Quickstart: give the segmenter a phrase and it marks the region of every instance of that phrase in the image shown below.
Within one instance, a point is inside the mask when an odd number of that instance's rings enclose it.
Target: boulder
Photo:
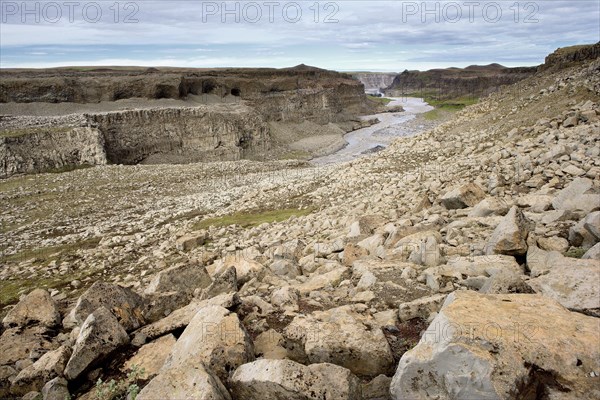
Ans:
[[[384,225],[387,221],[387,219],[381,216],[377,215],[363,215],[357,220],[353,222],[350,226],[349,232],[347,236],[349,238],[351,238],[373,234],[377,228]]]
[[[281,309],[294,311],[298,311],[298,300],[299,298],[297,290],[289,286],[285,286],[274,291],[271,296],[271,303],[272,305]]]
[[[344,266],[350,267],[355,260],[365,257],[369,254],[368,250],[367,250],[352,243],[347,243],[344,249],[342,262]]]
[[[4,331],[0,337],[0,366],[5,365],[11,365],[21,360],[37,360],[41,354],[59,347],[57,343],[52,340],[52,336],[46,327],[40,326],[35,326],[26,328],[10,328]]]
[[[569,246],[569,242],[565,239],[557,236],[545,238],[537,238],[537,242],[540,248],[547,251],[557,251],[562,253],[568,250]]]
[[[264,273],[265,267],[260,263],[251,259],[247,258],[242,255],[232,255],[216,262],[212,266],[207,268],[208,271],[213,278],[221,274],[231,267],[235,267],[237,280],[239,285],[242,285],[254,278],[261,277]]]
[[[493,232],[486,245],[486,255],[498,254],[513,255],[525,255],[527,251],[527,239],[529,231],[533,229],[533,223],[525,217],[518,207],[513,206]]]
[[[435,236],[430,236],[423,240],[422,240],[417,249],[413,250],[408,259],[409,262],[416,264],[423,265],[428,267],[432,267],[436,266],[440,264],[444,261],[440,251],[440,247],[437,241]]]
[[[388,373],[393,369],[394,362],[391,350],[383,333],[373,320],[370,326],[362,316],[353,311],[352,306],[343,306],[324,311],[317,311],[309,315],[299,315],[287,326],[284,332],[284,336],[287,340],[297,343],[302,348],[308,360],[312,363],[328,362],[347,368],[355,374],[361,376],[375,376]]]
[[[398,315],[400,322],[408,321],[415,318],[428,319],[431,314],[439,311],[446,297],[446,294],[437,294],[430,296],[421,298],[400,304]]]
[[[480,186],[474,183],[470,183],[454,189],[444,195],[440,200],[442,205],[447,209],[460,209],[474,206],[485,197],[485,192]]]
[[[235,293],[226,293],[207,300],[194,300],[186,306],[176,310],[164,318],[154,323],[145,326],[134,333],[136,338],[133,342],[145,342],[146,339],[152,340],[153,339],[186,327],[199,310],[208,305],[217,305],[226,308],[232,308],[240,304],[239,296]]]
[[[362,400],[391,400],[389,389],[391,382],[391,378],[384,375],[379,375],[373,379],[369,382],[363,384],[362,389]]]
[[[493,215],[504,215],[508,212],[509,208],[508,204],[504,201],[493,197],[487,197],[476,204],[468,214],[469,217],[485,217]]]
[[[240,365],[254,360],[254,350],[251,340],[236,314],[222,307],[214,305],[209,305],[200,309],[191,321],[177,341],[163,368],[165,370],[186,364],[188,361],[194,365],[201,363],[212,370],[222,381],[226,381],[230,372]]]
[[[127,331],[131,331],[140,327],[145,323],[143,316],[145,306],[142,298],[136,293],[131,290],[112,283],[96,282],[79,298],[75,306],[64,319],[63,324],[66,328],[72,328],[82,324],[88,317],[92,313],[98,308],[103,307],[112,312],[119,322]]]
[[[530,279],[527,283],[535,292],[554,299],[569,309],[595,315],[600,316],[600,261],[589,259],[580,259],[565,257],[559,254],[553,254],[546,262],[547,273]]]
[[[313,247],[312,247],[315,257],[320,257],[324,258],[334,253],[339,253],[344,249],[345,245],[344,241],[341,239],[337,239],[337,240],[327,243],[320,242],[314,243]]]
[[[288,358],[288,353],[285,347],[285,340],[282,334],[272,329],[270,329],[258,335],[254,341],[255,356],[267,359],[283,359]]]
[[[10,310],[2,322],[5,328],[22,327],[29,325],[40,324],[46,327],[54,327],[60,324],[60,314],[54,301],[46,289],[35,289],[22,299],[15,307]]]
[[[67,385],[68,382],[62,377],[56,377],[45,384],[41,392],[43,400],[63,400],[71,398]]]
[[[171,352],[176,340],[172,334],[167,335],[159,338],[154,341],[144,345],[137,351],[133,357],[126,361],[123,367],[124,372],[127,372],[131,370],[135,367],[140,371],[144,371],[143,375],[139,375],[141,379],[150,379],[157,375]]]
[[[71,349],[65,346],[61,346],[60,348],[46,353],[34,363],[28,367],[20,371],[12,384],[11,393],[15,395],[24,395],[31,391],[40,391],[46,382],[56,377],[61,376],[67,363],[71,354]]]
[[[214,276],[212,283],[201,292],[200,299],[205,300],[223,294],[235,292],[238,290],[238,284],[237,280],[236,269],[232,266],[227,269],[221,273]]]
[[[278,259],[271,263],[269,268],[274,275],[290,278],[294,278],[300,274],[300,271],[298,267],[295,263],[285,259]]]
[[[537,295],[512,294],[508,295],[484,295],[469,291],[458,291],[449,295],[437,317],[433,320],[417,346],[405,353],[401,359],[390,388],[393,399],[503,399],[526,398],[532,393],[544,393],[547,398],[592,399],[600,397],[597,377],[590,377],[591,372],[600,370],[600,333],[597,319],[568,311],[554,300]]]
[[[599,208],[600,208],[600,197],[598,193],[594,193],[593,184],[592,180],[585,178],[576,178],[566,187],[559,192],[557,196],[553,199],[552,204],[555,210],[567,210],[571,211],[578,210],[582,210],[587,213]]]
[[[480,293],[485,294],[499,294],[522,293],[526,293],[530,294],[535,292],[533,290],[523,278],[524,277],[508,273],[499,273],[488,278],[479,290]]]
[[[596,238],[596,242],[600,241],[600,211],[596,211],[589,214],[585,217],[584,222],[584,226],[586,230]]]
[[[587,251],[582,257],[582,259],[591,259],[600,261],[600,242],[599,242]]]
[[[231,378],[231,390],[234,398],[248,400],[312,400],[329,399],[362,400],[360,380],[347,369],[336,365],[325,363],[313,364],[306,366],[290,360],[274,360],[262,359],[238,367]]]
[[[583,218],[576,224],[569,228],[568,240],[571,245],[575,247],[581,247],[585,249],[591,248],[598,240],[589,230],[585,228],[586,218]]]
[[[202,289],[206,287],[211,283],[211,279],[203,266],[196,264],[185,264],[174,266],[161,271],[156,274],[144,292],[146,295],[163,292],[170,292],[174,291],[179,293],[183,293],[191,295],[197,288]]]
[[[180,365],[163,371],[146,385],[140,392],[135,400],[189,399],[200,400],[231,400],[231,397],[219,379],[207,368],[201,362]]]
[[[73,349],[73,351],[64,371],[64,376],[69,380],[73,380],[80,376],[83,372],[91,366],[100,362],[120,347],[129,343],[129,338],[126,332],[117,319],[109,310],[104,307],[100,307],[87,317],[82,326]]]
[[[189,251],[204,244],[207,238],[206,232],[202,231],[192,232],[184,235],[176,240],[175,245],[176,248],[181,251]]]
[[[348,273],[349,269],[345,267],[339,267],[323,274],[315,274],[310,277],[305,283],[292,286],[301,294],[307,294],[313,291],[319,290],[328,287],[334,287],[338,285]]]

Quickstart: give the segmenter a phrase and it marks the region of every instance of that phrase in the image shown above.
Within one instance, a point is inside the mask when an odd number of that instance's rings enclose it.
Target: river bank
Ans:
[[[349,161],[363,155],[387,147],[396,137],[411,136],[437,123],[416,117],[434,108],[421,99],[406,97],[404,98],[393,98],[387,107],[403,106],[404,112],[381,113],[362,117],[368,119],[377,118],[380,122],[370,126],[353,131],[343,136],[345,144],[333,153],[312,159],[311,162],[317,165],[323,165]]]

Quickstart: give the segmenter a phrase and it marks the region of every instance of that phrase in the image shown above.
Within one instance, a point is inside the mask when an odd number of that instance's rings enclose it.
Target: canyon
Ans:
[[[276,158],[290,152],[289,145],[302,138],[294,135],[299,124],[309,136],[334,135],[339,141],[344,133],[368,124],[360,119],[360,115],[373,113],[381,107],[365,98],[363,85],[347,75],[302,65],[290,69],[224,70],[140,70],[136,69],[48,70],[37,71],[9,70],[0,72],[0,137],[0,177],[65,168],[74,168],[87,165],[180,162]],[[80,152],[72,146],[78,137],[82,139]]]
[[[189,398],[226,400],[309,399],[359,400],[442,399],[597,399],[600,395],[600,61],[597,44],[557,50],[528,76],[485,95],[444,120],[429,124],[413,107],[428,108],[419,98],[403,103],[406,115],[397,110],[384,114],[390,121],[414,114],[413,125],[390,125],[384,130],[411,129],[410,134],[393,136],[383,149],[329,163],[287,158],[255,160],[256,153],[277,151],[277,146],[329,132],[339,135],[371,123],[360,116],[386,110],[365,97],[363,84],[342,74],[311,69],[238,71],[248,82],[219,71],[193,73],[219,76],[225,96],[160,89],[172,98],[141,98],[135,90],[157,93],[148,83],[132,89],[135,96],[114,101],[110,80],[100,80],[75,98],[61,82],[60,71],[44,72],[35,91],[18,80],[37,71],[10,71],[11,92],[1,105],[3,151],[13,156],[0,183],[0,317],[0,397],[31,399]],[[125,76],[124,83],[161,76],[160,71],[94,71],[94,75]],[[69,171],[23,174],[12,166],[31,171],[73,163],[96,165]],[[276,87],[275,83],[251,79],[253,73],[288,83],[272,93],[252,92],[252,85]],[[168,77],[156,81],[180,89],[181,78]],[[107,86],[107,101],[92,88]],[[296,89],[296,74],[305,78],[303,89]],[[65,76],[82,77],[82,71],[64,71]]]

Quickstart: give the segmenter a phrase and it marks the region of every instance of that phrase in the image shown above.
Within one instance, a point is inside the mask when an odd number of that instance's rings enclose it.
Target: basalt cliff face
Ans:
[[[539,66],[541,70],[557,70],[583,62],[600,57],[600,42],[593,45],[582,45],[560,48],[547,56],[543,65]]]
[[[219,105],[211,107],[199,107],[134,110],[88,115],[89,122],[102,132],[105,142],[106,157],[108,162],[118,164],[129,164],[161,162],[171,162],[175,163],[224,160],[238,160],[244,156],[268,150],[268,129],[261,116],[246,106]]]
[[[58,103],[64,102],[83,103],[93,103],[134,98],[157,99],[185,99],[192,95],[213,95],[221,98],[238,97],[254,106],[260,106],[266,101],[272,107],[260,107],[269,119],[283,118],[280,111],[291,101],[301,104],[293,109],[296,115],[285,115],[289,119],[298,120],[302,118],[317,121],[339,119],[340,107],[328,107],[328,103],[342,105],[345,113],[369,112],[371,106],[366,100],[362,83],[345,74],[301,65],[293,68],[281,69],[219,69],[215,70],[166,68],[162,69],[95,69],[86,71],[63,68],[37,71],[29,70],[9,70],[0,72],[0,103],[14,102],[21,103],[37,102]],[[310,95],[313,99],[303,99],[304,95]],[[323,101],[313,101],[320,97]]]
[[[531,76],[536,72],[537,67],[528,67],[508,68],[498,64],[492,64],[484,66],[471,66],[464,68],[433,69],[426,71],[405,71],[395,77],[392,83],[384,92],[389,95],[418,94],[422,96],[434,96],[440,99],[446,99],[464,96],[481,97],[498,90],[501,86],[512,84]]]
[[[189,162],[269,158],[273,142],[269,123],[288,124],[312,123],[334,130],[347,131],[361,125],[357,116],[373,112],[376,106],[367,100],[362,84],[348,75],[301,65],[286,69],[234,69],[212,70],[182,69],[98,69],[87,71],[69,69],[29,70],[9,70],[0,72],[0,124],[1,152],[3,156],[0,177],[6,177],[16,173],[30,173],[86,164],[184,163]],[[81,112],[82,105],[93,111]],[[112,111],[105,112],[103,107],[109,107]]]

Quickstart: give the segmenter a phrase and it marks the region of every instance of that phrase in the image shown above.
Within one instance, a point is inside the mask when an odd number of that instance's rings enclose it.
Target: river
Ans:
[[[434,108],[421,99],[417,98],[403,97],[405,98],[392,98],[391,102],[387,104],[387,108],[399,105],[403,107],[405,111],[394,113],[389,112],[371,115],[364,117],[368,119],[377,118],[380,122],[368,127],[353,131],[345,135],[344,138],[348,144],[343,148],[336,152],[329,155],[312,159],[311,162],[318,165],[322,165],[349,161],[364,155],[366,151],[383,147],[387,147],[393,140],[399,137],[412,135],[420,131],[413,126],[407,128],[406,123],[414,119],[416,115],[422,113],[432,110]]]

